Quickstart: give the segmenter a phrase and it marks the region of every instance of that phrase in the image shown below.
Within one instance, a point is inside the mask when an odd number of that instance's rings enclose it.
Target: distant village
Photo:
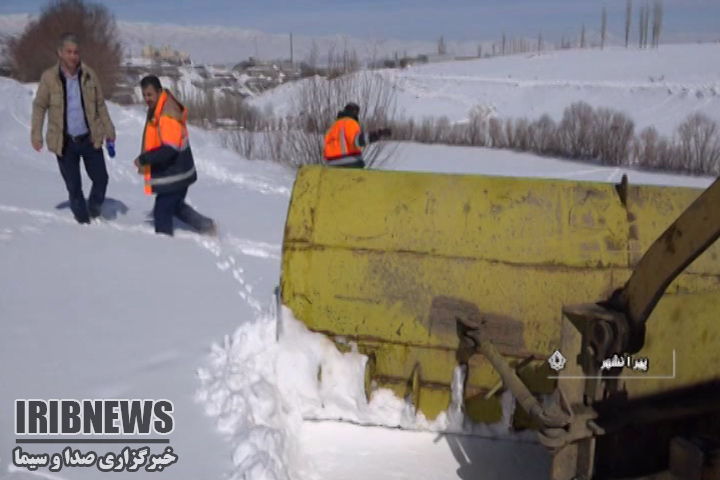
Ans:
[[[289,59],[274,61],[261,61],[252,57],[233,65],[222,64],[214,65],[196,65],[187,53],[166,46],[144,45],[140,57],[129,54],[123,66],[124,80],[120,82],[112,100],[121,104],[139,103],[141,99],[137,86],[139,79],[148,74],[153,74],[176,83],[184,76],[192,77],[191,85],[202,91],[213,90],[242,98],[258,95],[283,83],[315,75],[319,75],[331,77],[356,70],[360,66],[357,60],[341,56],[335,61],[335,65],[322,67],[310,65],[305,62],[295,62]],[[368,64],[367,68],[405,68],[413,64],[452,60],[458,58],[442,53],[409,57],[405,55]]]
[[[196,65],[187,53],[173,49],[168,46],[159,47],[147,44],[142,50],[140,59],[129,54],[123,66],[125,81],[120,82],[112,100],[122,104],[136,103],[140,101],[136,85],[143,75],[152,74],[169,79],[176,84],[182,77],[192,78],[191,85],[200,91],[219,90],[223,93],[244,98],[258,95],[289,80],[296,79],[306,76],[308,68],[303,63],[295,64],[291,61],[269,62],[261,62],[252,58],[233,65]]]

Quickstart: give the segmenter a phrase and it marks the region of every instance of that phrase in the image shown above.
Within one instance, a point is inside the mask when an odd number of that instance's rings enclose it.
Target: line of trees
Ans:
[[[638,17],[639,37],[639,48],[648,48],[648,30],[650,23],[650,7],[648,2],[640,6]],[[661,0],[655,0],[653,7],[652,37],[650,45],[655,48],[659,47],[660,33],[661,35],[663,16],[663,5]],[[632,22],[632,0],[627,0],[626,7],[625,40],[625,45],[627,49],[630,44],[630,34]]]
[[[652,10],[652,29],[650,30],[651,21],[650,16],[651,7],[648,1],[640,7],[638,15],[639,35],[639,48],[645,48],[652,47],[656,49],[659,45],[663,21],[663,7],[662,0],[654,0]],[[478,44],[477,57],[487,56],[510,55],[535,51],[541,51],[545,49],[542,30],[538,34],[537,44],[526,39],[508,39],[507,35],[503,33],[500,41],[492,43],[490,50],[485,52],[482,44]],[[626,0],[625,39],[625,45],[628,49],[630,45],[632,19],[632,0]],[[607,40],[607,10],[604,6],[601,13],[600,32],[600,48],[604,48]],[[437,44],[437,54],[446,55],[448,51],[445,38],[441,36]],[[582,24],[578,44],[579,48],[587,48],[586,35],[586,25]],[[567,49],[572,48],[572,42],[563,36],[559,44],[555,45],[554,49]],[[647,37],[649,32],[652,38]]]
[[[268,160],[292,167],[321,162],[323,135],[345,98],[354,98],[364,105],[362,121],[368,129],[389,125],[393,130],[393,140],[431,144],[502,149],[611,166],[639,167],[647,170],[668,171],[697,175],[720,175],[720,126],[701,112],[692,114],[680,125],[672,136],[663,136],[652,126],[638,132],[633,121],[622,112],[605,108],[594,108],[582,101],[567,107],[560,122],[546,114],[534,120],[523,118],[498,118],[486,109],[476,108],[466,123],[452,123],[447,117],[427,118],[421,120],[403,119],[396,116],[396,100],[393,87],[381,74],[366,70],[331,80],[317,77],[308,80],[293,98],[293,114],[280,118],[272,116],[272,111],[261,112],[245,103],[236,108],[234,116],[242,128],[223,132],[224,144],[249,159]],[[366,154],[369,165],[375,166],[391,160],[398,143],[381,142],[371,146]],[[222,99],[219,104],[228,107],[231,99]],[[204,100],[198,99],[200,109]]]
[[[648,44],[648,30],[650,26],[650,5],[646,0],[646,3],[640,6],[638,17],[639,33],[639,48],[646,48],[650,45],[652,47],[657,48],[659,44],[663,18],[663,7],[662,0],[654,0],[652,12],[652,28],[651,32],[652,36],[650,43]],[[632,21],[632,0],[626,0],[625,39],[625,47],[629,49],[630,43],[630,36]],[[604,48],[607,36],[607,10],[603,6],[601,20],[601,48]],[[581,37],[580,44],[581,48],[585,48],[585,25],[583,25],[581,31]]]

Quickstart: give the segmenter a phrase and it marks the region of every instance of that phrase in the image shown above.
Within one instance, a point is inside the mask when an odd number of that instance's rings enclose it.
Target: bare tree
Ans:
[[[107,7],[99,4],[85,3],[81,0],[55,0],[42,10],[39,18],[30,22],[22,33],[8,42],[9,55],[12,62],[13,76],[21,82],[37,82],[45,69],[57,62],[58,39],[65,32],[74,32],[79,40],[82,58],[87,59],[98,75],[101,87],[106,97],[110,98],[116,89],[123,55],[115,20]]]
[[[650,42],[651,48],[655,48],[657,32],[657,13],[658,9],[657,6],[657,2],[654,2],[652,15],[653,19],[652,18],[653,22],[651,32],[652,37]]]
[[[625,45],[627,49],[629,47],[630,31],[631,24],[632,4],[632,0],[627,0],[626,7],[626,13],[625,36]]]
[[[6,34],[0,34],[0,76],[8,76],[12,74],[12,64],[9,50],[8,46],[11,39],[11,37]]]
[[[361,106],[361,123],[368,131],[384,126],[393,119],[395,112],[395,104],[394,91],[386,78],[380,73],[364,70],[329,80],[322,78],[314,78],[306,82],[293,100],[293,110],[302,115],[302,120],[290,134],[293,141],[289,144],[285,163],[303,164],[312,163],[320,163],[322,159],[323,136],[337,116],[337,112],[349,101],[354,101]],[[368,146],[363,155],[368,166],[376,165],[385,159],[385,154],[390,147],[385,141]]]
[[[447,48],[443,37],[442,35],[438,41],[438,54],[441,55],[445,55],[447,52]]]
[[[652,42],[653,47],[658,48],[662,21],[663,8],[661,0],[656,0],[654,5],[653,16]]]
[[[293,33],[291,32],[289,33],[290,53],[290,63],[293,68],[294,66],[294,58],[293,39]]]
[[[647,3],[641,7],[640,16],[640,48],[646,48],[648,44],[648,31],[650,15],[650,8],[648,3]]]
[[[720,162],[720,138],[718,134],[718,125],[701,112],[692,115],[682,124],[678,127],[679,145],[683,165],[692,173],[698,174],[707,173],[717,175]]]
[[[644,30],[644,14],[645,6],[641,4],[639,11],[638,16],[639,14],[639,47],[643,49],[644,41],[644,36],[643,38]]]
[[[602,14],[601,35],[601,48],[604,49],[606,39],[607,17],[607,12],[605,7],[603,7]]]
[[[661,138],[653,127],[646,128],[636,137],[634,122],[622,112],[603,108],[594,108],[582,101],[571,105],[565,109],[562,119],[558,124],[546,114],[536,121],[524,119],[502,119],[479,107],[472,109],[467,123],[451,123],[447,117],[426,118],[417,123],[411,120],[395,121],[393,127],[395,139],[422,143],[467,146],[476,146],[532,152],[538,154],[616,166],[639,166],[649,169],[681,172],[717,176],[720,172],[720,126],[703,114],[693,114],[681,125],[673,138]]]
[[[582,26],[581,33],[580,48],[585,48],[585,25],[583,24]]]
[[[649,35],[648,35],[650,23],[650,7],[649,3],[646,3],[645,17],[644,30],[644,38],[645,47],[646,49],[649,45]]]

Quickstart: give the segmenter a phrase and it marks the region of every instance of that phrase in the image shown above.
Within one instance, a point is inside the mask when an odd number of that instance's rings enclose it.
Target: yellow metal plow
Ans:
[[[556,392],[563,425],[571,423],[573,408],[603,401],[606,392],[624,391],[625,401],[675,391],[720,379],[720,246],[712,244],[720,233],[720,196],[710,187],[679,235],[658,246],[670,226],[704,193],[702,189],[604,183],[546,179],[360,170],[305,166],[298,171],[288,211],[284,237],[279,301],[312,331],[324,333],[342,350],[350,340],[367,356],[366,393],[385,387],[408,399],[430,420],[449,407],[454,368],[459,364],[468,365],[463,410],[474,422],[493,423],[501,419],[500,391],[509,388],[520,402],[513,425],[541,430],[549,426],[535,397]],[[630,352],[623,375],[644,375],[643,380],[601,380],[588,378],[611,373],[601,368],[604,354],[622,356]],[[620,315],[637,314],[626,324],[596,321],[604,314],[594,308]],[[556,351],[564,360],[563,369],[558,368]],[[593,304],[593,308],[571,307],[578,304]],[[634,281],[626,284],[640,265]]]

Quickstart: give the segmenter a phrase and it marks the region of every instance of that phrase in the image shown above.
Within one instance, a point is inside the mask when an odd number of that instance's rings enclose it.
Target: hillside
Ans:
[[[564,109],[576,102],[583,101],[595,107],[606,107],[625,113],[635,122],[636,132],[653,125],[663,134],[671,134],[690,113],[701,112],[720,122],[720,64],[716,60],[720,55],[720,43],[694,45],[663,45],[657,50],[614,48],[587,50],[567,50],[411,66],[405,69],[389,69],[379,72],[393,90],[397,115],[417,119],[445,116],[452,122],[466,122],[473,109],[482,109],[499,118],[527,118],[534,120],[546,114],[557,120],[561,120]],[[302,82],[282,86],[253,99],[252,103],[260,108],[271,106],[277,115],[293,114],[291,98],[295,98]]]

